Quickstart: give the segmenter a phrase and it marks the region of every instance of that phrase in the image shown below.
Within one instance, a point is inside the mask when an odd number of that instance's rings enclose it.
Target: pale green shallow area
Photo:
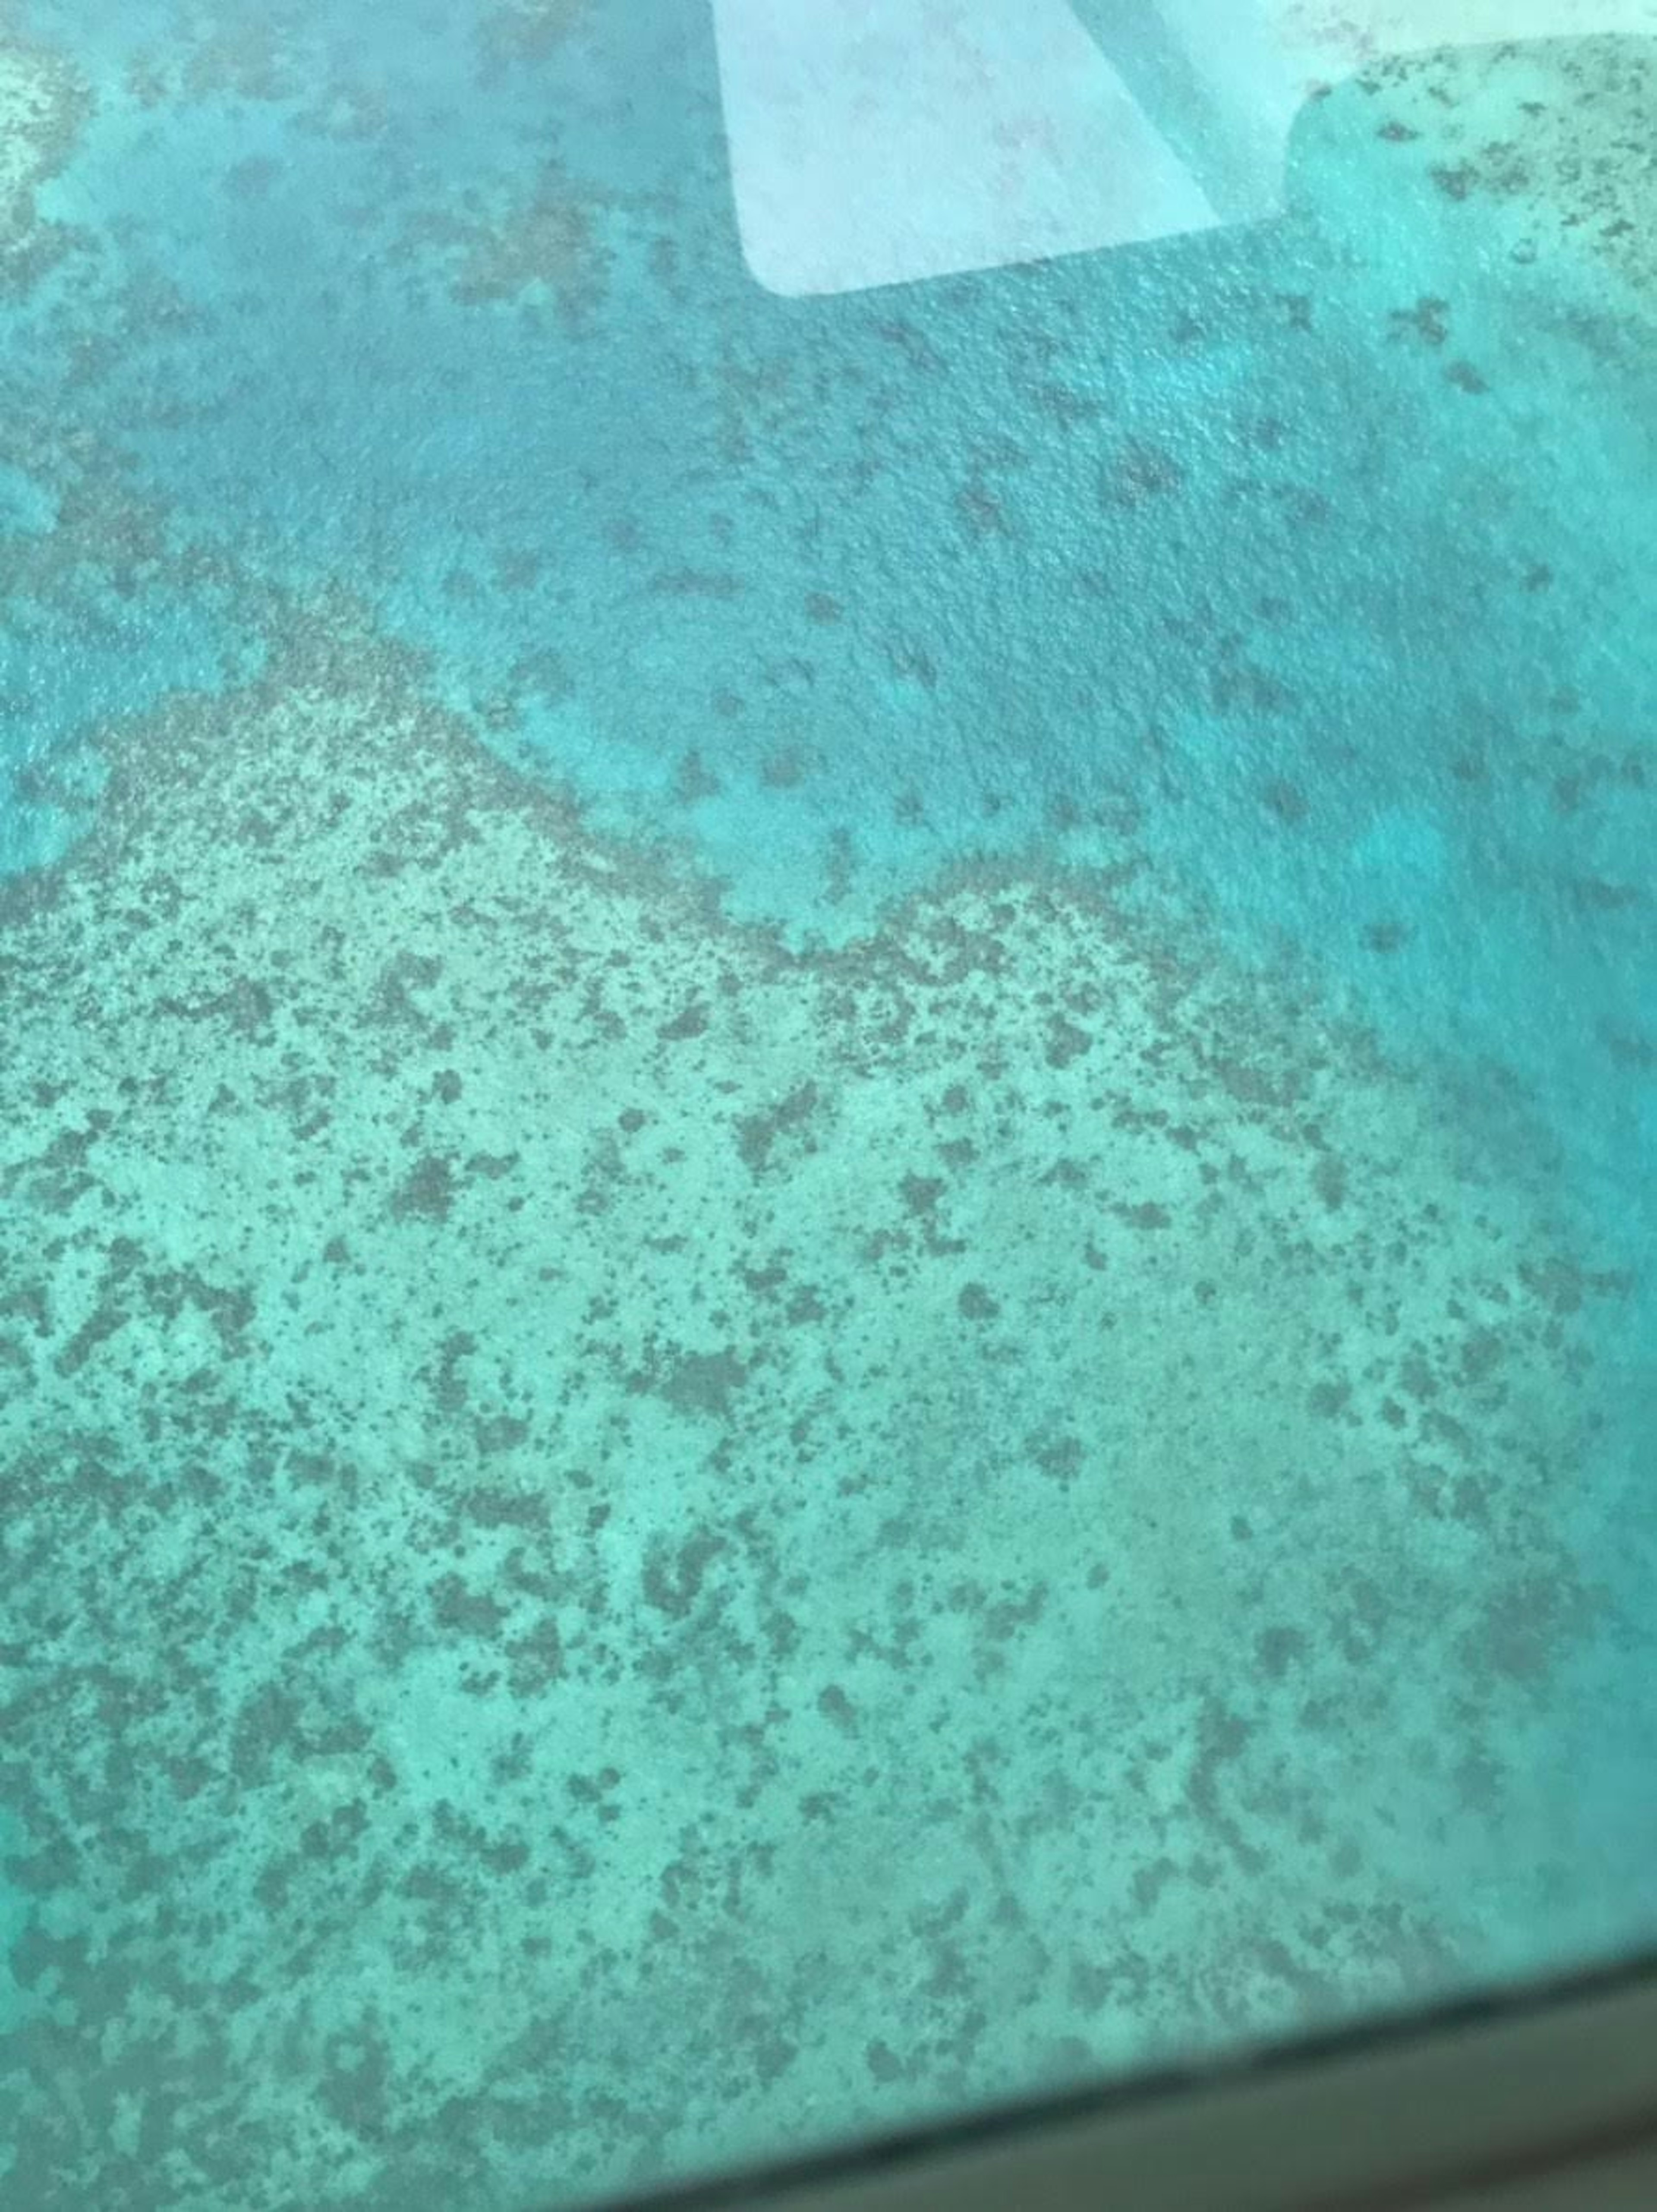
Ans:
[[[1026,880],[942,889],[854,953],[798,963],[697,913],[495,769],[345,607],[284,610],[268,683],[125,732],[101,827],[6,925],[7,1545],[33,1864],[25,2048],[55,2092],[25,2102],[19,2201],[246,2204],[512,2203],[893,2112],[1402,1990],[1594,1928],[1570,1859],[1586,1843],[1557,1775],[1575,1648],[1599,1617],[1549,1497],[1596,1419],[1587,1317],[1627,1287],[1539,1237],[1523,1203],[1457,1162],[1429,1098],[1302,1013],[1235,994],[1198,957],[1145,946],[1099,901]]]
[[[964,859],[823,951],[731,915],[696,865],[693,775],[671,852],[598,836],[500,714],[457,712],[452,672],[338,588],[290,589],[197,540],[105,440],[51,398],[0,428],[10,588],[92,634],[150,593],[218,611],[234,653],[152,709],[102,715],[95,770],[40,761],[27,787],[63,801],[52,862],[0,888],[0,1675],[11,1981],[0,1980],[0,2193],[27,2212],[388,2212],[413,2205],[531,2207],[1415,1996],[1624,1941],[1649,1830],[1608,1818],[1651,1654],[1624,1569],[1642,1542],[1609,1443],[1649,1382],[1648,1291],[1618,1244],[1533,1139],[1492,1147],[1468,1100],[1489,1071],[1406,1061],[1199,923],[1168,873]],[[1482,196],[1530,254],[1599,254],[1637,294],[1650,287],[1649,232],[1635,228],[1644,79],[1594,61],[1597,135],[1521,104],[1559,77],[1476,59],[1383,70],[1385,129],[1431,140],[1447,222]],[[88,110],[71,75],[8,48],[0,258],[19,295],[97,264],[50,211],[52,174]],[[1648,790],[1650,733],[1588,713],[1500,769],[1563,821]],[[558,223],[499,241],[471,215],[454,236],[489,307],[575,251]],[[495,10],[502,68],[526,67],[577,10]],[[1628,917],[1585,858],[1605,943]],[[1630,1027],[1616,1069],[1634,1098],[1643,1042]],[[206,42],[199,77],[258,73]],[[1429,299],[1398,346],[1442,344]]]

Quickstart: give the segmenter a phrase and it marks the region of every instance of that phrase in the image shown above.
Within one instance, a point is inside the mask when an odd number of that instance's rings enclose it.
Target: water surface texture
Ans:
[[[1657,11],[1562,9],[1559,36],[1394,52],[1341,24],[1264,170],[1247,87],[1204,75],[1201,9],[1076,8],[1176,179],[1127,243],[857,286],[854,228],[785,286],[781,225],[748,258],[712,8],[675,0],[0,2],[0,2191],[22,2212],[519,2212],[1551,1966],[1657,1936]]]

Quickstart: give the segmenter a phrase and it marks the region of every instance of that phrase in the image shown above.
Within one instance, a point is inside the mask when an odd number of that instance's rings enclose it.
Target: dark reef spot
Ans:
[[[1163,1855],[1151,1863],[1138,1868],[1133,1877],[1132,1888],[1136,1909],[1142,1914],[1150,1912],[1162,1892],[1168,1884],[1177,1878],[1178,1869],[1171,1859]]]
[[[499,1181],[512,1173],[519,1164],[521,1154],[496,1155],[480,1152],[470,1156],[465,1163],[464,1173],[472,1177],[481,1176],[489,1181]]]
[[[101,1301],[53,1361],[54,1370],[64,1378],[75,1375],[82,1370],[99,1346],[118,1333],[130,1319],[128,1310],[109,1300]]]
[[[1150,500],[1177,494],[1185,483],[1185,472],[1179,462],[1164,450],[1136,439],[1126,441],[1102,485],[1102,495],[1108,503],[1132,508]]]
[[[877,2039],[868,2044],[865,2054],[865,2064],[871,2080],[882,2085],[887,2085],[903,2080],[907,2070],[903,2063],[885,2041]]]
[[[643,1587],[646,1602],[671,1619],[683,1620],[689,1614],[700,1594],[709,1565],[725,1547],[724,1539],[704,1531],[685,1540],[674,1559],[663,1546],[655,1547],[644,1571]]]
[[[1047,1065],[1060,1070],[1091,1050],[1094,1042],[1092,1035],[1063,1017],[1055,1015],[1049,1019],[1045,1058]]]
[[[377,2142],[385,2135],[390,2114],[391,2070],[385,2043],[373,2028],[361,2028],[331,2038],[327,2051],[328,2069],[316,2091],[321,2107],[342,2130],[365,2140]]]
[[[468,1519],[483,1528],[515,1527],[528,1529],[545,1528],[549,1518],[549,1504],[546,1497],[480,1486],[465,1493],[458,1501],[459,1508]]]
[[[1579,908],[1585,911],[1611,912],[1624,909],[1641,902],[1642,894],[1636,886],[1612,884],[1598,878],[1575,878],[1571,884],[1571,896]]]
[[[719,794],[723,787],[719,777],[707,768],[698,749],[691,748],[681,758],[674,785],[674,797],[678,803],[689,805]]]
[[[1471,164],[1464,163],[1454,167],[1436,166],[1429,172],[1433,184],[1449,198],[1462,202],[1468,198],[1477,183],[1477,173]]]
[[[912,640],[895,639],[886,641],[885,654],[889,668],[895,678],[916,683],[930,693],[937,689],[938,666],[925,647]]]
[[[1617,1030],[1608,1024],[1601,1024],[1600,1034],[1607,1052],[1617,1065],[1644,1073],[1657,1069],[1657,1042],[1642,1033]]]
[[[1446,343],[1448,332],[1448,321],[1450,303],[1439,297],[1423,296],[1411,308],[1392,311],[1390,318],[1395,337],[1412,333],[1429,346],[1439,347]]]
[[[922,1176],[912,1172],[905,1175],[901,1186],[901,1192],[905,1205],[910,1212],[923,1217],[932,1212],[948,1187],[943,1178]]]
[[[756,1176],[763,1172],[769,1164],[773,1149],[780,1135],[798,1133],[809,1125],[821,1102],[816,1083],[809,1080],[789,1093],[779,1104],[768,1111],[744,1117],[737,1124],[738,1152],[747,1167]]]
[[[440,1223],[448,1218],[455,1194],[455,1179],[452,1159],[439,1154],[426,1154],[416,1163],[392,1195],[390,1211],[398,1220],[417,1219]]]
[[[1088,395],[1076,392],[1067,387],[1050,383],[1037,387],[1032,396],[1041,410],[1067,428],[1076,424],[1097,421],[1102,411],[1100,403]]]
[[[968,1283],[960,1291],[957,1301],[958,1310],[964,1318],[976,1322],[992,1320],[999,1315],[999,1304],[983,1284],[975,1281]]]
[[[481,1456],[489,1456],[517,1448],[528,1440],[531,1425],[527,1419],[501,1413],[476,1422],[474,1430],[476,1448]]]
[[[224,189],[233,197],[250,200],[263,198],[281,173],[281,164],[269,156],[248,156],[231,165],[223,176]]]
[[[1498,1677],[1514,1681],[1535,1681],[1543,1678],[1563,1653],[1569,1640],[1582,1628],[1593,1609],[1586,1591],[1541,1571],[1515,1580],[1485,1601],[1481,1632],[1468,1635],[1464,1645],[1465,1656],[1476,1679],[1481,1666]]]
[[[1072,1435],[1065,1435],[1051,1440],[1030,1439],[1026,1446],[1035,1464],[1045,1474],[1063,1484],[1069,1484],[1080,1472],[1085,1459],[1084,1448],[1079,1438]]]
[[[1347,1175],[1343,1163],[1332,1153],[1323,1152],[1319,1157],[1314,1173],[1314,1188],[1326,1206],[1333,1211],[1344,1203],[1347,1188]]]
[[[1234,641],[1229,641],[1221,662],[1210,672],[1210,694],[1215,710],[1223,713],[1240,710],[1247,714],[1268,714],[1282,711],[1294,703],[1292,691],[1268,670],[1240,659]]]
[[[325,1863],[350,1856],[367,1826],[367,1810],[360,1800],[336,1808],[327,1817],[310,1823],[300,1833],[300,1844],[303,1856]]]
[[[829,1685],[820,1692],[816,1701],[817,1710],[844,1732],[848,1734],[855,1732],[857,1719],[855,1710],[845,1691],[839,1685]]]
[[[805,779],[810,769],[805,757],[797,748],[786,747],[768,754],[762,763],[760,771],[762,785],[771,789],[796,789]]]
[[[187,1020],[221,1019],[239,1036],[251,1040],[270,1024],[274,1002],[268,987],[256,980],[243,976],[235,978],[223,990],[209,997],[194,1002],[170,997],[158,1001],[158,1012]]]
[[[509,1643],[506,1648],[511,1664],[511,1687],[513,1694],[521,1698],[538,1695],[564,1675],[566,1664],[561,1633],[555,1616],[545,1613],[531,1630]]]
[[[505,1607],[486,1594],[470,1590],[458,1574],[451,1573],[440,1578],[429,1590],[434,1615],[440,1628],[461,1635],[489,1638],[495,1637],[507,1616]]]
[[[686,1352],[662,1363],[655,1380],[646,1375],[634,1377],[631,1385],[636,1391],[652,1389],[679,1413],[706,1414],[724,1419],[729,1413],[731,1396],[747,1380],[750,1368],[728,1348],[717,1352]]]
[[[659,1027],[658,1035],[664,1042],[673,1042],[693,1039],[705,1034],[709,1024],[710,1011],[706,1000],[694,1000],[672,1019]]]
[[[1381,954],[1389,954],[1399,949],[1408,941],[1411,933],[1407,925],[1393,920],[1369,923],[1363,933],[1363,941],[1369,949]]]
[[[956,495],[956,511],[968,529],[976,537],[1010,535],[1005,511],[999,501],[980,483],[974,483],[960,488]]]
[[[1463,1379],[1472,1385],[1487,1381],[1504,1363],[1508,1349],[1499,1334],[1490,1329],[1478,1329],[1472,1333],[1462,1346],[1460,1364]]]

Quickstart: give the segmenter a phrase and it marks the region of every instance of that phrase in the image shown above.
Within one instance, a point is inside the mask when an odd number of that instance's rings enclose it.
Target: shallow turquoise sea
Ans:
[[[436,9],[30,1],[0,9],[0,105],[16,144],[0,217],[0,1461],[7,1599],[5,2136],[25,2205],[537,2204],[1644,1940],[1657,1920],[1652,1437],[1657,1425],[1657,41],[1592,37],[1428,54],[1345,75],[1296,118],[1280,214],[1140,245],[813,299],[766,292],[743,262],[707,12],[620,1]]]

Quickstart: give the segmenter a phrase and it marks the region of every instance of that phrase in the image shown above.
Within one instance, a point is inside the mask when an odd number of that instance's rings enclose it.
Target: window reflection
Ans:
[[[769,289],[788,295],[835,293],[1145,240],[1268,216],[1282,205],[1287,145],[1296,112],[1317,90],[1387,57],[1437,47],[1657,27],[1651,0],[1364,0],[1344,7],[1305,0],[1026,0],[1017,9],[978,0],[713,0],[722,92],[740,234],[750,271]]]

